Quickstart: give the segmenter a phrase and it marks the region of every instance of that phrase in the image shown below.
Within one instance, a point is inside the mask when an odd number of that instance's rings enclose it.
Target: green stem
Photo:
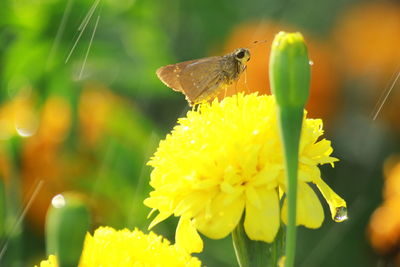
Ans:
[[[283,107],[279,111],[280,125],[283,143],[286,167],[286,183],[287,185],[286,194],[288,205],[288,216],[286,234],[286,255],[285,266],[290,267],[294,266],[296,246],[296,213],[297,191],[297,182],[298,160],[299,146],[302,123],[303,115],[303,108]]]

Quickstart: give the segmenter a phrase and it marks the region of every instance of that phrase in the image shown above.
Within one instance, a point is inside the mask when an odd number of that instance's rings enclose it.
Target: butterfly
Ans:
[[[246,64],[250,59],[250,51],[245,48],[237,48],[234,52],[221,56],[208,57],[169,65],[159,68],[156,72],[159,79],[166,85],[176,91],[183,93],[190,105],[195,105],[199,103],[211,100],[216,97],[219,92],[238,80],[239,76],[246,68]]]

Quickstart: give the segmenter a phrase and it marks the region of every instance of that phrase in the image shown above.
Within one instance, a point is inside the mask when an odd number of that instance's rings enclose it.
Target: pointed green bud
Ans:
[[[70,193],[56,195],[52,200],[52,203],[47,213],[46,222],[46,246],[48,255],[52,254],[56,255],[60,267],[77,266],[80,258],[86,233],[89,229],[90,223],[90,213],[84,201],[79,195]]]
[[[304,107],[308,99],[310,82],[310,67],[307,49],[304,39],[301,33],[291,33],[281,32],[276,35],[272,45],[269,68],[271,89],[276,98],[277,102],[280,107]]]

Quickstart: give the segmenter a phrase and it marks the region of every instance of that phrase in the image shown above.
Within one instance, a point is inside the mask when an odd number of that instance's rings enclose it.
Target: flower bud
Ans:
[[[78,195],[67,193],[67,194],[55,196],[52,200],[52,204],[47,212],[46,223],[46,246],[48,255],[52,254],[57,256],[58,262],[60,267],[67,266],[77,266],[81,254],[86,233],[89,229],[90,221],[90,213],[83,200]]]
[[[288,107],[303,108],[308,100],[310,83],[310,67],[307,49],[303,36],[299,33],[291,33],[279,32],[275,37],[272,45],[270,59],[270,65],[269,69],[270,75],[270,81],[271,89],[276,98],[277,103],[281,108]]]

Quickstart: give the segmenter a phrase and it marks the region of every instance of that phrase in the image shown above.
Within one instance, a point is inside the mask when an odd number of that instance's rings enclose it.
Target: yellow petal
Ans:
[[[198,253],[202,252],[203,248],[203,242],[201,238],[191,220],[187,218],[181,217],[177,226],[175,240],[176,238],[176,245],[181,247],[187,251],[189,253]]]
[[[171,214],[171,213],[160,212],[157,216],[153,219],[148,228],[149,230],[159,223],[159,222],[163,221],[168,218]]]
[[[258,158],[259,153],[261,146],[257,144],[251,144],[250,146],[245,148],[245,154],[240,155],[241,161],[239,161],[240,166],[241,164],[242,171],[242,175],[245,177],[252,177],[257,172]]]
[[[276,190],[259,189],[253,191],[258,195],[257,197],[261,204],[260,207],[258,205],[254,205],[252,201],[246,201],[246,211],[244,225],[245,230],[247,235],[250,239],[268,242],[272,242],[274,240],[277,233],[279,229],[279,202],[278,195]]]
[[[339,222],[343,221],[347,219],[346,202],[331,189],[321,178],[318,178],[313,181],[317,186],[328,204],[331,212],[332,219],[337,222]]]
[[[210,238],[217,239],[223,238],[227,236],[237,225],[242,215],[244,207],[244,197],[242,196],[236,197],[235,199],[231,199],[230,196],[224,193],[220,193],[218,196],[213,199],[211,203],[209,208],[193,218],[197,229],[206,236]],[[225,200],[229,199],[229,201]]]
[[[304,183],[298,183],[297,208],[296,225],[303,225],[309,228],[319,228],[324,220],[324,214],[322,206],[316,194],[308,184]],[[287,222],[287,199],[285,198],[282,210],[282,219],[286,225]]]
[[[190,218],[196,216],[204,207],[204,203],[207,203],[209,199],[213,198],[216,193],[214,192],[215,190],[210,189],[209,192],[199,191],[195,191],[191,194],[184,197],[182,199],[177,205],[174,210],[174,215],[176,216],[180,216],[184,214],[186,216]]]

